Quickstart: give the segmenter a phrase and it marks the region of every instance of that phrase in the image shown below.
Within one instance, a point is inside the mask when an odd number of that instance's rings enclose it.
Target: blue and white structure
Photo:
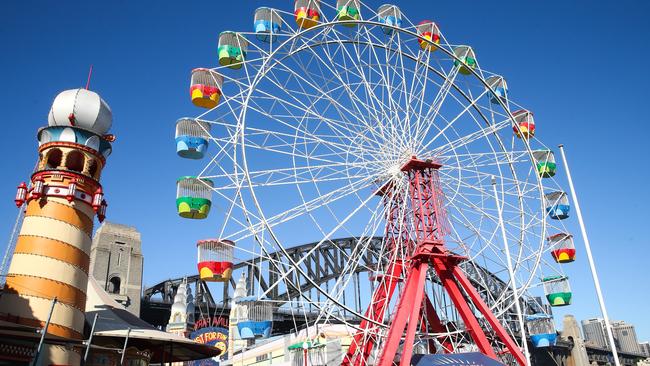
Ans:
[[[282,20],[276,10],[268,7],[260,7],[255,11],[254,20],[254,29],[258,40],[268,43],[273,42],[277,39],[277,35],[281,30]]]
[[[237,304],[246,309],[242,318],[238,319],[237,326],[240,338],[242,339],[268,338],[271,334],[273,323],[273,304],[267,299],[259,299],[254,296],[250,296],[237,299]]]
[[[204,156],[209,144],[210,128],[210,124],[191,118],[181,118],[176,123],[176,130],[175,137],[177,154],[181,157],[191,159],[200,159]]]
[[[557,338],[557,333],[555,330],[552,316],[545,314],[534,314],[526,317],[526,324],[533,346],[537,348],[544,347],[549,347],[555,345]]]
[[[561,220],[565,219],[569,217],[570,207],[568,200],[567,194],[562,191],[554,191],[556,192],[545,193],[545,204],[546,210],[550,218],[556,220]]]
[[[389,4],[385,4],[380,6],[377,13],[379,22],[385,24],[389,26],[398,27],[402,27],[402,14],[400,9],[395,5]],[[393,33],[393,29],[389,27],[382,27],[382,31],[387,35],[391,35]]]

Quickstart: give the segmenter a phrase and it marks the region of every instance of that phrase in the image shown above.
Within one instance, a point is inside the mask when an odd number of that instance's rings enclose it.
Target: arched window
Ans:
[[[98,177],[96,177],[96,174],[98,170],[98,165],[96,160],[92,159],[88,169],[88,175],[96,179],[98,179]]]
[[[66,165],[67,169],[73,171],[82,172],[84,166],[85,160],[84,155],[80,152],[76,150],[71,150],[68,154],[66,158]]]
[[[110,278],[108,286],[108,292],[114,294],[119,294],[120,292],[121,280],[118,276]]]
[[[62,154],[61,150],[55,148],[50,150],[47,155],[47,161],[45,167],[45,169],[55,169],[59,167],[61,163],[62,159]]]

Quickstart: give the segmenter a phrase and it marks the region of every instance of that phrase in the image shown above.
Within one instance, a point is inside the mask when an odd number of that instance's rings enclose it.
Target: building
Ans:
[[[650,357],[650,342],[643,342],[639,343],[639,348],[642,354],[646,356],[646,357]]]
[[[140,317],[140,306],[142,287],[143,263],[144,259],[141,249],[141,234],[133,227],[108,222],[104,222],[96,232],[92,244],[90,255],[90,272],[102,287],[115,300],[136,316]]]
[[[106,134],[112,125],[112,114],[108,105],[97,93],[84,89],[65,90],[56,96],[48,116],[48,126],[38,130],[38,160],[29,185],[23,183],[19,185],[15,199],[16,204],[25,214],[15,246],[3,293],[0,299],[0,320],[33,327],[43,327],[47,319],[51,317],[47,334],[78,342],[84,338],[85,310],[89,268],[91,241],[95,214],[102,222],[107,207],[100,182],[101,173],[112,150],[111,143],[115,136]],[[52,344],[45,347],[38,361],[44,364],[75,365],[80,364],[80,354],[71,347]]]
[[[641,353],[635,329],[633,325],[625,323],[624,321],[616,321],[612,323],[612,329],[615,340],[617,344],[617,348],[623,352],[634,353],[638,354]]]
[[[587,344],[593,346],[607,349],[610,348],[607,333],[605,326],[605,321],[601,318],[592,318],[581,321],[585,340]]]

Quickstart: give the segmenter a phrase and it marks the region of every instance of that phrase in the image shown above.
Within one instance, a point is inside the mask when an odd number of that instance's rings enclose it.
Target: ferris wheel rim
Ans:
[[[242,127],[239,133],[240,141],[240,149],[242,153],[242,158],[243,162],[242,168],[248,184],[248,188],[254,198],[255,205],[262,218],[267,229],[272,235],[279,248],[285,248],[280,239],[274,234],[271,226],[267,221],[259,201],[255,195],[255,189],[252,185],[252,181],[250,178],[246,154],[246,143],[243,135],[245,130],[246,112],[248,108],[248,101],[253,91],[253,86],[257,84],[257,81],[251,85],[251,89],[246,97],[238,123],[242,123],[243,129]],[[302,31],[293,35],[288,39],[293,39],[300,36],[306,32],[312,31],[316,28],[323,27],[321,28],[331,27],[338,24],[340,22],[329,22],[325,23],[322,23],[311,29]],[[494,89],[486,83],[485,79],[475,71],[470,69],[472,73],[479,80],[493,93]],[[390,26],[395,30],[401,33],[406,33],[417,38],[421,38],[420,36],[406,29]],[[361,24],[366,24],[385,27],[387,26],[381,23],[361,20],[362,21],[351,21],[352,23]],[[330,300],[334,301],[341,307],[354,314],[360,315],[361,318],[365,318],[365,316],[356,312],[330,297]],[[448,51],[444,47],[438,48],[457,60],[457,58],[453,53]],[[515,121],[509,109],[502,105],[502,107],[507,113],[510,120]],[[529,141],[525,141],[526,150],[532,155],[532,150],[530,147]],[[471,102],[471,98],[467,98],[462,91],[453,83],[455,89],[459,92],[464,95],[468,102]],[[540,195],[543,195],[543,190],[540,180],[538,176],[538,183]],[[297,266],[296,266],[300,273],[307,278],[309,277]],[[501,149],[504,151],[508,151],[504,144]],[[490,122],[480,113],[486,123]],[[272,60],[272,55],[269,55],[268,60]],[[255,76],[255,80],[258,80],[259,74]],[[436,68],[430,68],[434,71],[438,71]],[[329,297],[325,292],[321,292],[327,297]],[[315,285],[315,288],[319,289],[319,285]],[[267,60],[265,60],[263,65],[266,65]],[[241,204],[245,206],[243,199]],[[377,325],[385,325],[381,323],[377,323]],[[536,266],[540,263],[537,260]],[[542,220],[546,220],[545,215]],[[290,42],[288,40],[284,42]],[[278,47],[279,50],[282,47]],[[529,281],[532,281],[532,277]],[[500,139],[497,140],[501,142]]]

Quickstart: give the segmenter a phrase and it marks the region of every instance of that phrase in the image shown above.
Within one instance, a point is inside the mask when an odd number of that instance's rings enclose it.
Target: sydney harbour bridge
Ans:
[[[193,289],[197,314],[196,318],[210,314],[227,315],[230,309],[231,297],[236,284],[237,276],[233,275],[228,284],[224,284],[221,301],[216,301],[207,284],[196,275],[165,280],[144,290],[142,306],[142,318],[156,326],[162,327],[167,324],[176,289],[182,281],[186,281]],[[326,286],[339,277],[345,267],[348,256],[357,245],[358,238],[342,238],[332,240],[319,246],[317,242],[300,245],[287,250],[287,254],[300,264],[303,270],[318,286]],[[314,285],[302,276],[300,271],[290,271],[285,280],[287,285],[285,290],[274,287],[269,290],[269,284],[275,283],[278,279],[277,271],[262,268],[271,268],[263,262],[280,263],[286,253],[274,252],[264,256],[252,258],[235,264],[232,273],[246,273],[249,289],[258,288],[267,293],[270,300],[280,303],[297,298],[313,289]],[[476,263],[467,260],[463,265],[463,269],[474,286],[485,300],[512,293],[510,286],[494,274]],[[362,261],[353,276],[353,282],[359,283],[361,273],[373,271],[381,261],[379,256],[382,237],[375,237],[371,239],[370,247],[363,256]],[[285,334],[296,329],[297,321],[288,309],[277,308],[274,318],[274,334]],[[521,301],[522,307],[529,314],[538,313],[549,309],[541,309],[541,298],[523,297]],[[515,333],[517,324],[515,311],[513,307],[505,311],[504,318]],[[363,311],[358,292],[354,298],[354,304],[346,304],[359,313]],[[308,309],[304,309],[307,316],[300,321],[305,322],[316,318],[317,313],[310,313]],[[343,314],[353,324],[356,320],[353,314]],[[448,319],[454,324],[459,319]],[[313,254],[314,247],[318,247]],[[431,276],[435,279],[433,272]]]

